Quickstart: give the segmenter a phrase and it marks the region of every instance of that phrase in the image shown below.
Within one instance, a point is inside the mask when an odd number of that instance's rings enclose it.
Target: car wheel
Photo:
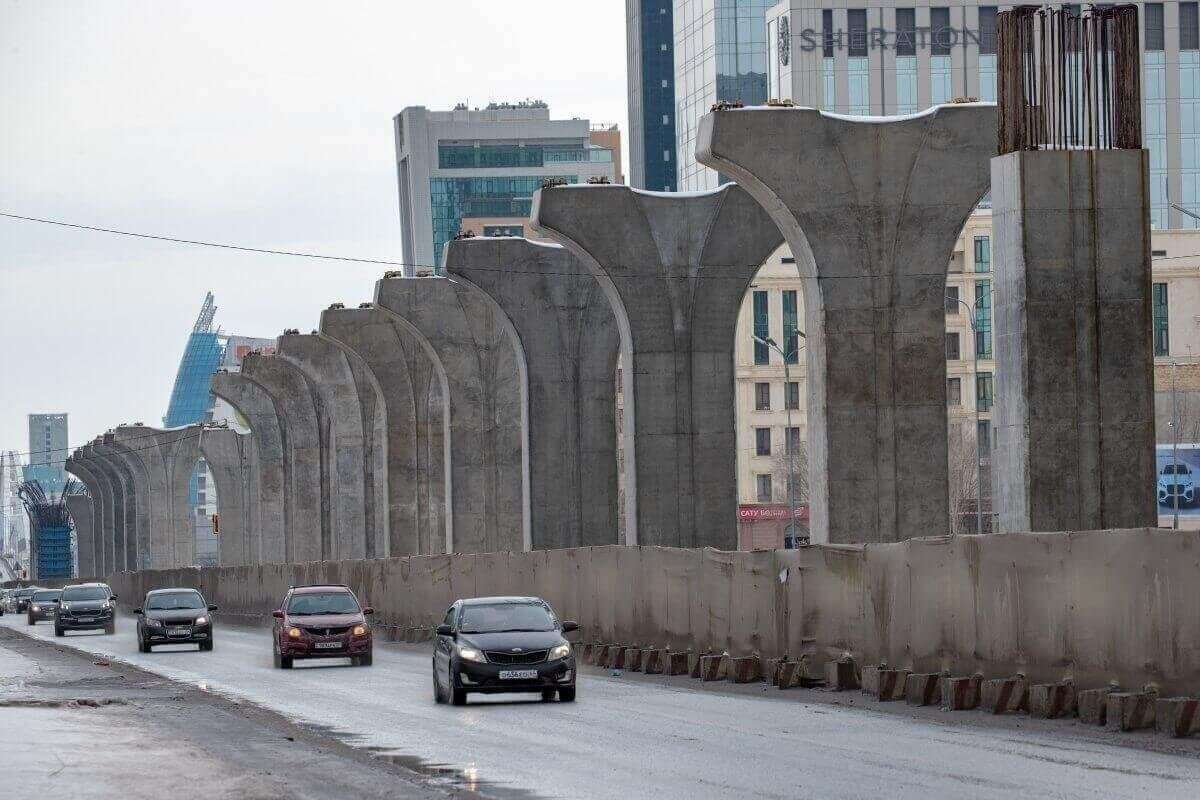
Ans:
[[[56,625],[55,628],[55,637],[64,637],[64,631],[61,627]]]
[[[552,689],[548,689],[541,692],[541,700],[544,702],[549,702],[554,700],[556,694],[556,690]]]
[[[565,687],[558,689],[559,698],[561,702],[574,702],[576,698],[576,688],[573,686],[569,688]]]
[[[213,642],[210,638],[210,640],[199,643],[199,651],[213,651]]]
[[[273,664],[274,668],[281,669],[282,667],[282,662],[281,657],[277,649],[273,648]]]
[[[373,665],[373,652],[368,652],[367,654],[357,657],[356,661],[356,665],[362,667],[368,667]]]
[[[464,689],[452,688],[451,691],[451,701],[453,706],[462,706],[466,705],[467,699],[467,693]]]
[[[434,699],[436,704],[444,704],[446,700],[437,677],[436,671],[436,667],[434,667],[432,673],[433,689]]]
[[[109,623],[105,625],[104,630],[105,635],[111,635],[115,634],[115,621]]]

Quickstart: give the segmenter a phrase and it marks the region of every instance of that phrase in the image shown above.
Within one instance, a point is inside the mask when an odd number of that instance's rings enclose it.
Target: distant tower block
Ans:
[[[1137,8],[1089,9],[1081,15],[1021,8],[999,14],[1001,154],[991,162],[996,275],[997,449],[993,466],[1000,531],[1053,531],[1152,526],[1156,524],[1151,281],[1147,151],[1141,148]],[[1045,86],[1061,87],[1041,97],[1036,92]],[[1034,52],[1033,62],[1017,55]]]

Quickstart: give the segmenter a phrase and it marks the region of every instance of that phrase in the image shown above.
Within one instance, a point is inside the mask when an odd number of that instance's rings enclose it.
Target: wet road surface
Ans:
[[[138,654],[132,617],[121,617],[116,636],[79,633],[56,641],[49,623],[27,628],[23,617],[4,616],[0,623],[48,640],[121,659],[170,678],[261,705],[358,747],[393,755],[398,763],[436,771],[439,764],[463,786],[490,795],[589,798],[847,797],[929,798],[933,797],[1200,798],[1200,746],[1184,742],[1179,753],[1149,752],[1159,744],[1151,732],[1110,741],[1072,721],[991,720],[975,712],[943,713],[894,705],[886,712],[832,705],[828,694],[769,691],[701,691],[685,679],[656,676],[613,677],[593,670],[580,675],[578,703],[543,703],[534,696],[474,697],[466,708],[436,705],[432,700],[429,647],[376,644],[374,667],[357,669],[344,662],[298,663],[293,671],[272,669],[269,632],[257,628],[218,627],[213,652],[200,654],[193,645]]]

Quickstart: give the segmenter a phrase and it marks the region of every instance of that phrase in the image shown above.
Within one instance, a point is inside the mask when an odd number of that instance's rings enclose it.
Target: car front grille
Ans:
[[[342,635],[350,631],[351,626],[341,626],[339,627],[306,627],[305,631],[311,635],[316,636],[333,636]]]
[[[505,665],[515,665],[536,664],[545,661],[548,654],[548,650],[537,650],[520,653],[514,653],[510,651],[485,651],[487,659],[491,663]]]

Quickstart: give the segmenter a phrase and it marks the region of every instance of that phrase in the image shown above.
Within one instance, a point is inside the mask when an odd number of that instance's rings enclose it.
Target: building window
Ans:
[[[996,98],[997,66],[996,33],[996,22],[997,6],[980,6],[979,11],[979,93],[980,100],[986,102],[995,102]]]
[[[755,383],[755,410],[759,411],[770,410],[770,384],[766,382]]]
[[[974,236],[974,250],[975,272],[980,273],[991,272],[990,239],[988,235]]]
[[[797,410],[799,407],[799,383],[794,381],[785,383],[785,410]]]
[[[897,8],[896,13],[896,41],[895,45],[896,65],[896,113],[901,114],[916,113],[918,107],[915,8]]]
[[[948,314],[957,315],[960,309],[960,290],[958,286],[946,286],[945,312]]]
[[[946,349],[946,359],[952,361],[960,360],[961,356],[959,337],[958,332],[947,332],[945,335]]]
[[[772,485],[772,476],[769,474],[760,474],[756,476],[757,488],[757,501],[760,503],[771,503],[773,500]]]
[[[1154,356],[1169,356],[1169,329],[1168,288],[1166,283],[1154,283],[1152,297],[1153,309],[1153,332]]]
[[[769,456],[771,453],[771,428],[755,428],[756,455],[761,456]]]
[[[980,359],[992,359],[992,327],[991,304],[991,279],[987,280],[977,280],[975,287],[975,338],[976,356]]]
[[[836,87],[836,60],[834,50],[833,11],[825,8],[822,12],[822,48],[823,52],[822,67],[822,82],[823,108],[829,110],[837,110]]]
[[[993,406],[994,398],[993,377],[991,373],[980,373],[976,378],[976,410],[980,412],[989,412]]]
[[[951,54],[953,30],[950,25],[949,7],[930,8],[931,21],[930,30],[930,51],[931,101],[935,105],[949,102],[953,98],[952,87]]]
[[[785,361],[789,364],[798,364],[799,345],[797,311],[797,290],[786,290],[782,292],[783,328],[783,334],[784,340],[783,349],[786,356]]]
[[[754,365],[765,365],[769,363],[769,346],[758,341],[758,339],[766,340],[769,336],[768,291],[754,291],[753,296],[753,336],[758,337],[754,341]]]
[[[797,455],[800,451],[802,447],[801,430],[798,426],[793,426],[786,428],[787,441],[790,451],[793,456]]]
[[[961,378],[948,378],[947,383],[947,405],[954,407],[960,406],[962,402],[961,393]]]
[[[846,12],[848,16],[849,40],[847,65],[849,89],[849,102],[848,113],[854,115],[870,115],[870,89],[866,9],[850,9]]]
[[[1164,228],[1168,226],[1166,142],[1166,69],[1164,49],[1163,3],[1147,3],[1143,5],[1144,44],[1145,48],[1143,89],[1144,107],[1143,141],[1149,153],[1149,190],[1151,210],[1151,224],[1153,228]],[[1185,130],[1186,123],[1181,120],[1181,130]]]
[[[1180,169],[1181,183],[1180,204],[1193,213],[1200,213],[1200,25],[1197,2],[1185,2],[1180,4],[1179,105],[1180,129]],[[1180,215],[1183,228],[1200,228],[1200,221],[1186,215]]]

